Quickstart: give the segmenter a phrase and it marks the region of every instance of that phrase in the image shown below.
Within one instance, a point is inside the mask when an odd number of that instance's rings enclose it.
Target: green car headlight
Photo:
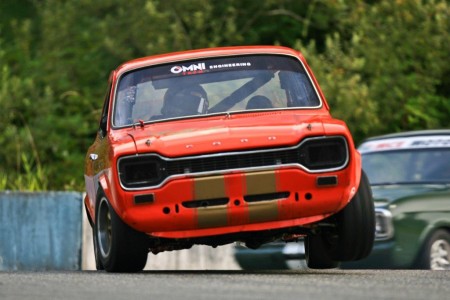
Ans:
[[[376,226],[375,227],[375,240],[386,240],[392,238],[394,234],[394,229],[392,217],[392,213],[389,210],[380,208],[376,208],[375,211]]]

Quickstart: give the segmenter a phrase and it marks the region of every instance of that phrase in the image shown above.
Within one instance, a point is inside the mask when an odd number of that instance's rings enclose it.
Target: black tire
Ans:
[[[361,259],[367,257],[370,253],[373,246],[375,235],[375,214],[373,198],[369,182],[366,174],[362,170],[360,184],[355,195],[347,206],[336,215],[337,235],[337,244],[332,256],[335,260],[342,261],[352,261]]]
[[[315,269],[327,269],[334,268],[338,267],[339,263],[337,261],[333,260],[329,252],[329,247],[327,240],[323,236],[319,235],[309,235],[305,237],[305,253],[306,261],[308,268]]]
[[[375,234],[375,213],[373,200],[369,182],[364,172],[362,170],[360,184],[355,195],[351,200],[341,211],[327,219],[324,223],[330,223],[335,225],[334,229],[328,230],[325,229],[316,234],[312,233],[305,238],[305,252],[308,267],[317,269],[334,268],[342,261],[349,261],[358,260],[368,256],[372,250]]]
[[[100,192],[97,198],[94,231],[94,245],[96,257],[96,264],[98,270],[104,269],[109,272],[139,272],[144,268],[147,261],[148,251],[148,239],[146,235],[131,228],[121,220],[109,203],[104,194]]]
[[[96,268],[98,270],[104,270],[104,268],[99,259],[98,252],[98,248],[97,241],[95,235],[95,229],[94,227],[95,225],[88,211],[86,204],[85,205],[85,211],[90,225],[92,230],[93,246],[94,250],[93,248],[95,258]]]
[[[448,231],[441,229],[434,231],[426,241],[419,255],[418,260],[415,267],[419,269],[438,270],[450,270],[450,234]]]
[[[96,265],[96,269],[100,271],[100,270],[104,270],[104,267],[100,259],[98,245],[95,230],[95,224],[92,228],[93,243],[94,249],[95,261]]]

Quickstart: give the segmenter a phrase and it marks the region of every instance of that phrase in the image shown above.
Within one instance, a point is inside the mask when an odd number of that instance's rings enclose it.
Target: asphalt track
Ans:
[[[334,270],[300,270],[255,272],[239,271],[147,271],[136,274],[111,274],[103,272],[90,271],[68,272],[0,272],[0,300],[17,299],[31,299],[35,300],[62,299],[66,300],[77,299],[179,299],[188,300],[211,299],[215,300],[226,299],[259,299],[331,299],[335,300],[342,299],[450,299],[450,271],[392,270]]]

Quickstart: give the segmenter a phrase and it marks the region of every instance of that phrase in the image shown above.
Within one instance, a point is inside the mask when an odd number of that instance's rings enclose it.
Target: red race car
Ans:
[[[357,260],[367,256],[372,248],[375,229],[373,200],[367,179],[361,169],[361,160],[345,122],[331,118],[325,98],[303,56],[293,49],[270,46],[252,46],[195,50],[141,58],[124,63],[111,73],[97,136],[86,157],[85,173],[86,191],[85,206],[93,231],[97,269],[113,272],[137,272],[145,267],[148,253],[190,248],[195,244],[217,246],[239,241],[251,249],[279,239],[289,241],[304,237],[307,263],[310,268],[335,268],[340,261]]]

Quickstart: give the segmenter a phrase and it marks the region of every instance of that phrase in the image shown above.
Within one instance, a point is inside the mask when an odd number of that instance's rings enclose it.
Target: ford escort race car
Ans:
[[[144,269],[149,253],[191,248],[195,244],[218,246],[239,241],[251,249],[276,240],[292,241],[304,236],[307,265],[311,268],[333,268],[341,261],[357,260],[367,256],[371,250],[374,238],[374,210],[370,187],[361,167],[361,156],[355,149],[351,135],[344,122],[331,117],[326,100],[313,74],[302,55],[293,49],[271,46],[250,46],[195,50],[141,58],[124,63],[111,73],[97,136],[86,157],[85,172],[86,191],[85,204],[88,217],[92,226],[97,269],[112,272],[135,272]]]

